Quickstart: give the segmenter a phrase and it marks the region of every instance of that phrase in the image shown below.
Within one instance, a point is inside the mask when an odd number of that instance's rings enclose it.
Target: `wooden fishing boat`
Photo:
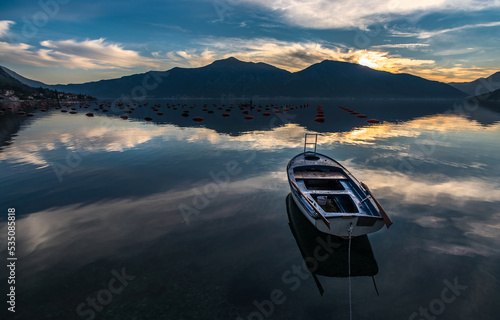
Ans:
[[[349,171],[336,161],[326,156],[316,152],[317,134],[306,134],[304,148],[304,152],[291,159],[287,167],[287,173],[292,195],[295,202],[304,215],[319,231],[345,238],[369,234],[380,230],[385,223],[388,229],[392,222],[388,215],[366,185],[358,181]],[[314,136],[314,142],[308,142],[308,136]],[[313,151],[306,150],[311,145],[315,146]]]

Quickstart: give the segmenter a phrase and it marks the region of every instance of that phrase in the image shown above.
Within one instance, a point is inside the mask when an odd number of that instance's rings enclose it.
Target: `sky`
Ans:
[[[345,61],[395,73],[408,73],[432,80],[447,82],[462,82],[488,76],[500,70],[500,0],[356,0],[146,0],[142,1],[66,0],[0,1],[0,64],[28,78],[51,84],[79,83],[120,77],[152,70],[162,71],[177,67],[200,67],[219,59],[235,57],[243,61],[264,62],[292,72],[299,71],[323,60]]]

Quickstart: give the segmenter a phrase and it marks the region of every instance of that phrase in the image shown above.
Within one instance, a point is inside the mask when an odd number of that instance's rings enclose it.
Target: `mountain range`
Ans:
[[[33,87],[25,84],[9,74],[13,71],[6,68],[0,67],[0,91],[5,90],[10,90],[14,91],[16,96],[21,100],[32,99],[57,99],[57,95],[56,92],[45,87],[39,86]]]
[[[115,79],[78,84],[58,85],[49,85],[25,78],[5,67],[1,68],[12,77],[29,86],[48,88],[78,94],[84,94],[100,98],[138,97],[145,98],[168,98],[193,97],[218,98],[224,96],[251,98],[255,96],[264,97],[299,97],[338,98],[441,98],[460,99],[468,96],[459,84],[450,85],[407,74],[397,74],[373,69],[353,63],[326,60],[297,72],[291,72],[263,63],[244,62],[232,57],[215,61],[207,66],[196,68],[173,68],[167,71],[151,71],[141,74],[136,74]]]
[[[458,82],[448,83],[452,86],[466,93],[470,96],[478,96],[486,94],[500,89],[500,72],[497,72],[486,78],[479,78],[473,81],[469,82]]]

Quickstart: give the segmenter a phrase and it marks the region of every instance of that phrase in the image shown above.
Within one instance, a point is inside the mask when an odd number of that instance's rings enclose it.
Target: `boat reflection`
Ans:
[[[287,211],[289,222],[289,226],[304,259],[305,264],[313,276],[319,291],[322,296],[324,291],[317,276],[336,277],[349,277],[349,240],[338,237],[318,231],[307,219],[296,205],[290,192],[286,198]],[[374,256],[370,242],[367,235],[351,238],[350,267],[351,277],[370,276],[373,278],[378,272],[378,265]],[[375,289],[378,292],[374,281]]]

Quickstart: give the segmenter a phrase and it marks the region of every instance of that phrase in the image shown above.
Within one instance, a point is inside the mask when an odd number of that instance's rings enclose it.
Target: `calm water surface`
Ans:
[[[292,234],[286,200],[289,190],[285,170],[288,160],[302,151],[304,132],[321,133],[317,150],[340,161],[360,180],[368,184],[393,220],[395,225],[368,236],[378,272],[375,278],[380,293],[379,297],[369,276],[352,277],[352,319],[488,319],[500,318],[500,282],[500,115],[493,106],[454,110],[453,102],[377,101],[309,101],[310,107],[264,117],[254,108],[248,113],[256,118],[248,121],[236,106],[228,119],[209,102],[210,114],[202,110],[203,102],[182,101],[191,116],[181,117],[182,105],[168,109],[165,101],[151,101],[148,106],[136,106],[128,121],[118,118],[125,110],[115,108],[108,113],[77,107],[78,115],[51,109],[46,112],[34,111],[35,117],[21,117],[7,111],[0,118],[2,129],[0,158],[1,258],[7,257],[7,208],[16,208],[16,313],[7,315],[15,319],[240,319],[349,319],[348,278],[317,276],[324,290],[323,297],[304,264],[299,241]],[[321,124],[313,122],[318,104],[323,104],[326,122]],[[369,116],[365,120],[336,107],[340,104]],[[0,274],[2,294],[6,295],[7,268],[3,267]],[[162,117],[150,108],[161,102]],[[381,121],[377,125],[365,123],[370,117]],[[194,123],[193,116],[204,116],[204,122]],[[95,111],[95,117],[85,117],[87,110]],[[153,118],[152,123],[142,120],[146,115]],[[7,314],[5,301],[1,313]]]

